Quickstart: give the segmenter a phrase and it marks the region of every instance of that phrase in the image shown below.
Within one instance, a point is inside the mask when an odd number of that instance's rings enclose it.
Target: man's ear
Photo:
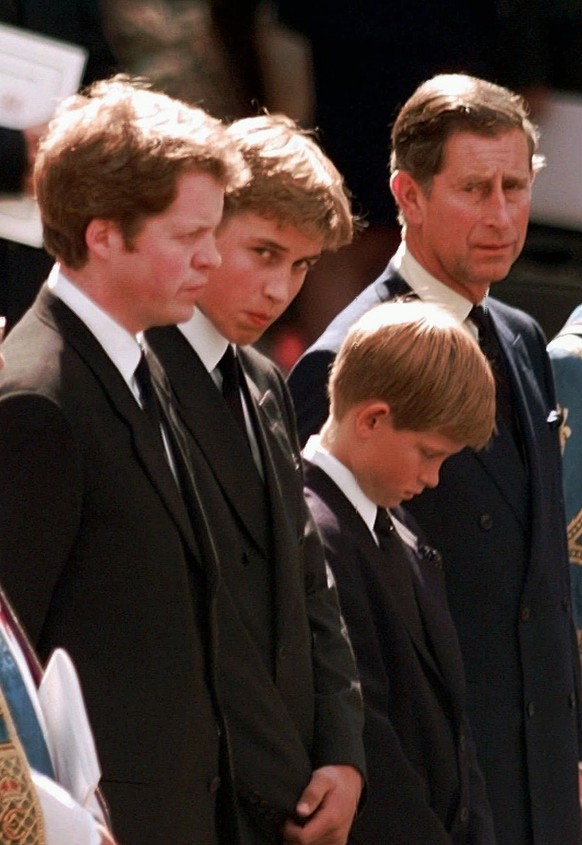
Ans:
[[[407,224],[414,226],[422,224],[423,216],[423,200],[425,196],[423,190],[413,177],[407,171],[397,170],[392,175],[390,181],[391,190],[398,206]]]
[[[385,423],[390,420],[391,414],[389,405],[385,402],[379,401],[370,401],[361,404],[357,410],[354,419],[355,429],[359,437],[366,439],[375,434],[381,424]]]
[[[89,223],[85,232],[85,238],[88,250],[100,258],[105,259],[109,257],[111,249],[114,243],[118,245],[121,240],[121,236],[118,227],[111,221],[94,217]]]

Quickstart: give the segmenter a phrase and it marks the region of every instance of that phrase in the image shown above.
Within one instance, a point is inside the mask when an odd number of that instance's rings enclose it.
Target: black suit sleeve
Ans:
[[[313,352],[309,352],[298,361],[288,377],[288,385],[294,404],[300,441],[303,446],[311,434],[318,433],[327,418],[329,405],[327,391],[327,385],[330,367],[335,357],[334,353],[324,350],[318,350]]]
[[[80,460],[71,430],[58,408],[44,397],[25,393],[15,394],[0,398],[0,581],[11,599],[29,636],[37,645],[55,585],[69,555],[78,527],[82,505]]]
[[[340,611],[335,583],[324,559],[319,534],[306,506],[306,527],[304,543],[305,554],[307,611],[312,635],[314,685],[316,698],[314,744],[312,759],[314,769],[327,764],[348,764],[354,766],[365,776],[366,767],[362,738],[364,720],[361,695],[352,647]]]
[[[303,497],[303,477],[301,468],[297,474],[297,491],[300,502],[299,514],[303,533],[303,559],[307,613],[311,632],[314,687],[316,697],[314,743],[312,755],[313,768],[331,764],[349,764],[360,770],[364,777],[366,768],[362,737],[363,725],[362,701],[353,652],[340,610],[335,582],[325,560],[321,538],[312,515]],[[298,467],[302,467],[292,399],[280,375],[280,406],[284,407],[287,436]]]

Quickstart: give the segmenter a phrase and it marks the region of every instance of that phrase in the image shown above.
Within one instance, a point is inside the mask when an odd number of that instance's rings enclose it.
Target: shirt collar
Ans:
[[[338,487],[350,502],[371,532],[375,542],[377,542],[374,528],[378,507],[361,489],[355,477],[351,471],[322,445],[320,435],[316,434],[309,437],[302,452],[302,456],[327,474]],[[408,545],[414,549],[418,548],[418,541],[416,535],[388,508],[389,515],[400,538]]]
[[[48,287],[54,295],[68,306],[92,333],[121,374],[131,389],[133,376],[141,355],[141,349],[138,338],[132,335],[83,291],[66,277],[58,263],[52,269],[48,279]]]
[[[460,322],[466,321],[473,306],[471,302],[463,296],[438,280],[427,271],[413,256],[407,246],[406,242],[402,241],[392,261],[393,266],[421,300],[437,304],[445,308]]]
[[[355,477],[347,467],[322,446],[320,435],[316,434],[309,438],[302,452],[303,457],[321,469],[335,482],[363,520],[374,536],[373,530],[377,512],[377,505],[371,501],[361,489]]]
[[[196,308],[190,320],[177,326],[178,328],[200,358],[207,371],[211,373],[216,367],[225,352],[228,345],[228,340],[218,332],[214,325],[199,308]]]

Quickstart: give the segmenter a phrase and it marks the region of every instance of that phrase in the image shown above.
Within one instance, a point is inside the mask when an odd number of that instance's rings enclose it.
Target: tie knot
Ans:
[[[469,318],[478,331],[480,341],[490,333],[490,320],[488,312],[482,305],[474,305],[469,313]]]
[[[244,384],[240,371],[240,364],[236,356],[231,344],[229,344],[216,367],[222,375],[222,394],[229,408],[244,434],[248,443],[248,436],[241,395],[241,388]]]
[[[145,353],[143,349],[137,366],[135,372],[135,379],[138,385],[143,402],[147,403],[153,395],[153,390],[150,370]]]
[[[224,381],[229,384],[238,383],[239,379],[237,365],[237,360],[232,345],[229,343],[223,355],[217,365],[218,370],[221,374]]]
[[[157,397],[155,391],[152,380],[150,368],[144,351],[143,350],[137,367],[134,376],[139,389],[142,409],[152,424],[157,434],[160,433],[161,420]]]

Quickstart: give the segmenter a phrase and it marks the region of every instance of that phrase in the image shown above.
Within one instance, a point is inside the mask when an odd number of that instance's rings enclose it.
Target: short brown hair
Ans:
[[[422,432],[437,432],[457,443],[481,449],[491,437],[495,418],[495,387],[490,365],[466,327],[440,306],[413,300],[388,302],[371,309],[352,326],[342,345],[331,370],[329,388],[332,421],[340,422],[348,410],[359,403],[376,400],[385,402],[390,406],[394,428]]]
[[[229,194],[225,201],[225,218],[234,214],[250,212],[276,221],[282,225],[291,224],[309,237],[324,237],[324,249],[335,250],[350,242],[353,235],[354,221],[351,213],[349,196],[342,177],[333,164],[307,131],[302,130],[294,121],[283,115],[263,115],[234,121],[227,129],[229,136],[237,142],[251,173],[251,178],[245,185]]]
[[[82,267],[87,261],[86,228],[93,218],[116,221],[129,248],[147,217],[162,213],[174,200],[180,175],[193,170],[210,174],[222,185],[239,184],[247,172],[239,153],[220,122],[203,111],[150,89],[143,81],[119,75],[109,80],[99,81],[82,93],[66,99],[59,107],[40,146],[35,167],[35,186],[43,222],[45,246],[49,252],[73,268]]]
[[[443,165],[445,145],[451,135],[458,132],[470,132],[481,135],[494,136],[516,129],[523,131],[527,140],[530,156],[530,166],[534,172],[543,166],[543,157],[537,155],[539,135],[537,128],[529,119],[526,105],[523,98],[503,87],[481,79],[463,74],[440,74],[420,85],[400,110],[392,129],[391,140],[392,149],[390,167],[392,172],[403,170],[410,174],[425,191],[429,188],[433,177],[440,172]]]

